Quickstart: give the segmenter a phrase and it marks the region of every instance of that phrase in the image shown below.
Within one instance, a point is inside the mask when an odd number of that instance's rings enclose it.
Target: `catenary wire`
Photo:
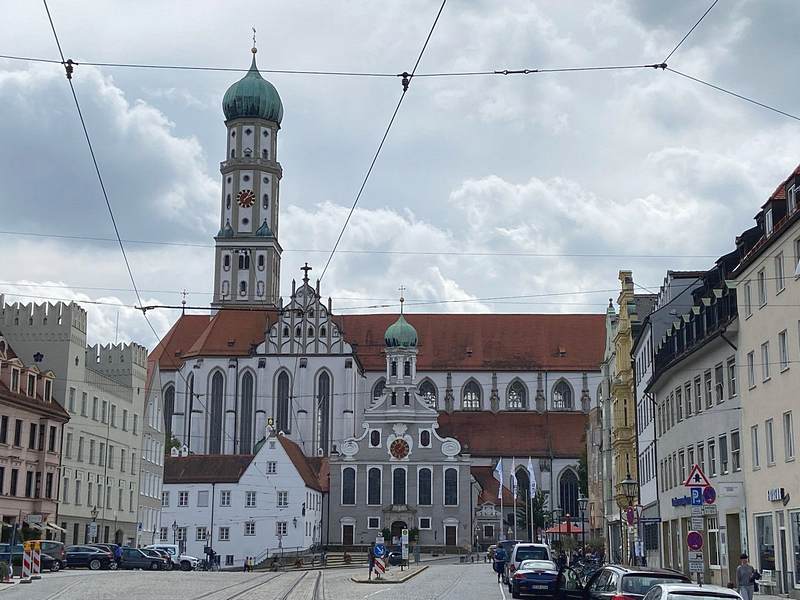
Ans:
[[[368,168],[344,223],[340,231],[326,262],[319,279],[323,279],[332,260],[354,212],[357,206],[387,138],[390,132],[408,90],[410,81],[412,80],[430,39],[446,4],[447,0],[443,0],[430,29],[412,70],[409,77],[404,77],[403,82],[403,89]]]
[[[800,121],[800,117],[748,97],[701,79],[669,67],[666,67],[666,70],[688,79],[747,102],[768,110],[795,120]]]
[[[700,24],[703,20],[715,6],[719,0],[714,0],[704,13],[701,16],[689,30],[678,43],[669,53],[666,58],[661,62],[667,63],[672,56],[680,47],[692,33]]]

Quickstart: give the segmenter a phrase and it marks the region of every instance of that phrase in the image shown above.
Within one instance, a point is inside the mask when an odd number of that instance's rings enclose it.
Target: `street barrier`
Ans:
[[[29,542],[25,542],[23,547],[24,549],[22,563],[22,569],[20,583],[24,584],[31,583],[31,567],[32,569],[31,545]]]

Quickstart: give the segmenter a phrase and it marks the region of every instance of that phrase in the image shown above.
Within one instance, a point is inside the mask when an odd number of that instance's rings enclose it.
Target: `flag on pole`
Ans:
[[[527,465],[527,470],[529,475],[530,487],[530,495],[532,499],[535,495],[537,490],[537,484],[534,471],[531,457],[530,456]]]
[[[510,478],[511,488],[512,494],[515,500],[517,499],[518,491],[518,484],[517,480],[516,473],[515,457],[512,457],[512,465],[511,469]]]
[[[502,458],[500,458],[493,472],[493,476],[499,481],[498,494],[497,498],[502,498],[503,478]]]

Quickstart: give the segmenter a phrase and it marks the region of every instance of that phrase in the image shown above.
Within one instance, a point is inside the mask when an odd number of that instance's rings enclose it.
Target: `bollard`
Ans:
[[[31,579],[35,580],[37,579],[41,579],[41,542],[36,541],[32,543],[32,560]]]
[[[31,545],[28,541],[24,543],[24,548],[22,564],[22,569],[20,583],[23,584],[31,583]]]

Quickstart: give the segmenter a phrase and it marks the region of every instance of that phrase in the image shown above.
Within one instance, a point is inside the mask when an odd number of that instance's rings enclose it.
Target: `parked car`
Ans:
[[[0,544],[0,561],[10,564],[14,567],[21,568],[24,551],[24,547],[21,543],[13,546],[9,544]],[[59,571],[64,565],[64,560],[53,557],[43,551],[41,554],[41,571]],[[15,569],[15,572],[19,572],[19,569]]]
[[[124,569],[136,569],[159,570],[165,570],[166,566],[167,560],[158,555],[153,556],[148,554],[142,549],[127,547],[122,547],[122,554],[117,568]]]
[[[74,568],[87,567],[92,570],[107,569],[114,563],[113,556],[109,551],[96,547],[85,545],[68,546],[65,550],[65,560],[67,568]]]
[[[179,545],[175,544],[164,544],[160,543],[146,546],[146,549],[165,550],[170,556],[174,566],[179,568],[184,571],[189,571],[197,568],[199,562],[198,558],[180,553]]]
[[[557,565],[551,560],[524,560],[511,576],[511,590],[512,598],[517,599],[525,595],[554,598],[559,572]]]
[[[395,551],[390,551],[387,557],[387,561],[390,566],[399,566],[402,562],[402,551],[393,550]]]
[[[510,592],[511,588],[511,579],[522,562],[526,560],[552,560],[550,549],[546,544],[538,543],[533,543],[521,542],[516,544],[508,554],[508,559],[505,566],[505,571],[504,578],[508,584]]]
[[[41,567],[42,571],[58,572],[62,568],[63,564],[61,560],[53,557],[45,553],[41,553],[40,560]]]
[[[172,561],[171,557],[167,551],[155,549],[143,548],[141,551],[150,556],[158,557],[163,558],[166,562],[165,568],[168,572],[174,569],[174,564]]]
[[[56,559],[63,562],[65,558],[65,544],[59,541],[51,540],[30,540],[31,543],[38,541],[40,543],[41,551]]]
[[[651,588],[644,597],[644,600],[741,600],[741,597],[736,590],[714,585],[704,585],[700,586],[693,583],[671,583],[667,584],[659,584]]]
[[[606,565],[595,573],[584,582],[576,571],[570,567],[563,567],[558,582],[557,597],[561,600],[611,600],[615,597],[619,600],[641,600],[655,585],[673,583],[691,583],[690,579],[682,573],[664,569],[618,565]]]

